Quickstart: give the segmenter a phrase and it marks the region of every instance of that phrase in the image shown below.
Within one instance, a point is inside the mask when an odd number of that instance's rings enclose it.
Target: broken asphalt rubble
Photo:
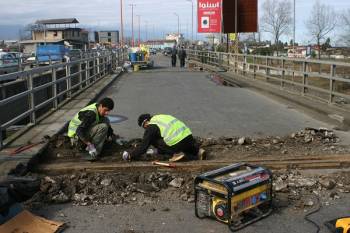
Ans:
[[[47,204],[72,203],[76,205],[90,205],[121,204],[146,205],[162,199],[167,200],[182,200],[190,203],[194,202],[193,180],[196,175],[189,171],[180,173],[175,170],[170,172],[161,172],[157,171],[142,173],[138,172],[122,173],[95,173],[77,172],[70,174],[51,176],[40,174],[40,190],[29,200],[24,203],[28,208],[37,208]],[[245,137],[225,137],[216,139],[206,138],[198,138],[199,145],[209,152],[209,160],[219,160],[238,159],[252,157],[262,157],[269,155],[281,157],[299,155],[305,156],[315,154],[315,155],[349,153],[350,147],[338,145],[339,139],[331,130],[307,128],[306,129],[284,137],[267,137],[256,139]],[[318,196],[324,205],[331,205],[333,200],[343,197],[343,194],[350,192],[350,172],[343,171],[332,174],[305,174],[301,171],[294,169],[287,169],[274,172],[274,186],[276,207],[311,208],[316,202],[311,198],[307,198],[310,194]],[[59,137],[52,141],[47,152],[53,159],[60,160],[69,156],[71,150],[66,148],[62,138]],[[127,148],[134,147],[140,140],[132,140],[122,145],[117,145],[104,151],[105,155],[120,161],[120,152]],[[60,154],[65,156],[56,156]]]

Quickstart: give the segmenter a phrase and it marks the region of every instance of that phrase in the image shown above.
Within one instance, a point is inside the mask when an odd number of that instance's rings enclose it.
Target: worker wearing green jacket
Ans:
[[[104,98],[97,103],[94,103],[87,106],[80,110],[73,118],[70,122],[68,128],[68,137],[70,137],[72,145],[79,147],[79,149],[85,148],[89,155],[88,160],[93,161],[97,159],[101,152],[104,144],[108,136],[114,141],[116,137],[110,125],[109,119],[106,117],[109,113],[114,107],[114,103],[112,99],[108,98]]]

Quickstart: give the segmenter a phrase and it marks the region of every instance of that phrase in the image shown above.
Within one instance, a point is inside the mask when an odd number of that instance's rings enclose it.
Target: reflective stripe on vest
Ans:
[[[79,113],[85,111],[92,111],[96,113],[96,122],[94,123],[98,123],[99,121],[99,115],[97,110],[96,103],[89,105],[79,111],[73,118],[70,122],[68,128],[68,137],[75,137],[77,128],[78,128],[81,123],[81,122],[79,119]]]
[[[172,146],[176,144],[188,136],[192,134],[192,133],[188,127],[181,121],[169,115],[156,115],[151,118],[151,119],[149,124],[153,124],[157,125],[160,130],[161,136],[166,144],[169,146]]]

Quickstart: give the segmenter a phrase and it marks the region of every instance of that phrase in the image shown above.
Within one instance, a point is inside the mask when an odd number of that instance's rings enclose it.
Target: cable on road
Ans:
[[[314,194],[308,194],[303,196],[310,196],[317,200],[316,201],[317,207],[314,209],[305,214],[304,219],[316,227],[316,233],[319,233],[320,231],[320,227],[316,222],[309,218],[312,215],[318,212],[319,210],[320,212],[321,206],[322,208],[320,200],[318,196]]]

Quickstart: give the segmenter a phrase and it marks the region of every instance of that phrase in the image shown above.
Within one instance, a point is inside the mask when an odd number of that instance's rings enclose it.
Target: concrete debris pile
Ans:
[[[261,155],[276,155],[280,156],[288,154],[288,156],[293,155],[317,155],[335,153],[347,153],[350,151],[347,147],[338,145],[340,140],[333,131],[323,128],[316,129],[314,128],[305,128],[305,129],[284,137],[267,137],[255,139],[248,137],[222,137],[217,139],[211,138],[201,139],[203,138],[197,138],[203,148],[206,149],[209,154],[209,159],[218,159],[223,158],[228,159],[233,157],[238,158]]]
[[[319,199],[322,205],[329,205],[336,199],[342,198],[343,195],[350,192],[350,173],[343,172],[329,175],[303,175],[298,171],[291,171],[287,172],[279,172],[274,174],[275,178],[273,184],[273,189],[275,193],[277,202],[281,202],[282,206],[291,204],[298,208],[304,208],[311,207],[317,204],[317,199]]]
[[[190,203],[194,203],[194,189],[193,183],[195,175],[189,173],[177,174],[165,172],[154,172],[150,173],[128,174],[114,173],[116,174],[103,174],[97,173],[93,174],[81,173],[51,177],[46,176],[42,178],[40,190],[26,203],[28,207],[35,208],[48,204],[55,204],[71,202],[76,205],[109,205],[126,204],[143,205],[155,203],[159,201],[166,201],[181,200]],[[275,172],[273,185],[274,199],[277,208],[293,207],[299,209],[304,209],[311,208],[317,204],[319,199],[321,204],[326,206],[332,204],[334,200],[342,198],[348,193],[350,193],[350,172],[342,172],[333,174],[321,175],[315,173],[305,175],[296,170],[290,170]]]
[[[180,199],[188,201],[193,200],[193,179],[192,175],[182,176],[175,174],[156,172],[146,174],[97,174],[99,173],[91,174],[84,173],[69,175],[64,175],[52,177],[45,176],[41,182],[40,191],[34,195],[27,205],[35,208],[43,204],[54,203],[63,203],[72,202],[78,205],[121,204],[133,203],[142,205],[152,201],[152,200],[164,197],[172,199]]]

